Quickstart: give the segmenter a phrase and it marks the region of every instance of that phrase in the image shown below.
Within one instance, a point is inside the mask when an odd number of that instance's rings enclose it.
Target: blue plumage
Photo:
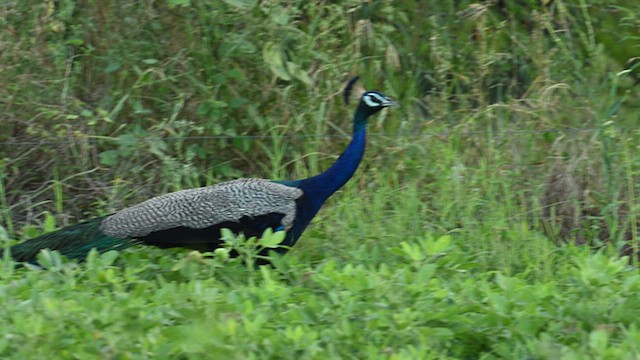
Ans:
[[[164,248],[181,247],[210,252],[221,245],[221,229],[226,228],[246,236],[259,236],[268,228],[287,231],[283,245],[293,246],[327,199],[350,179],[358,168],[365,150],[366,124],[368,117],[395,103],[379,92],[369,91],[362,95],[354,116],[353,125],[353,137],[346,149],[332,166],[323,173],[307,179],[274,181],[258,179],[240,179],[209,187],[186,190],[159,196],[111,215],[98,218],[75,225],[26,241],[11,248],[12,257],[17,261],[34,262],[39,251],[46,248],[60,251],[63,255],[82,261],[93,247],[101,252],[113,249],[122,249],[140,243]],[[345,88],[344,99],[346,104],[358,77],[349,81]]]

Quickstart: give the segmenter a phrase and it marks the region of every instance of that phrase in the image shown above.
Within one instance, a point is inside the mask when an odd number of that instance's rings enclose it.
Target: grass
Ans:
[[[597,1],[475,3],[466,1],[290,3],[241,1],[191,1],[91,3],[73,0],[58,2],[17,2],[0,5],[0,84],[0,164],[0,240],[9,245],[68,224],[117,210],[161,193],[216,183],[237,177],[300,178],[321,172],[335,159],[348,141],[352,106],[343,106],[339,94],[342,82],[357,72],[365,85],[398,99],[402,106],[380,114],[370,121],[367,154],[356,176],[326,204],[295,247],[272,267],[248,267],[220,252],[209,258],[188,251],[135,248],[120,253],[92,254],[85,264],[70,263],[49,252],[41,255],[42,268],[16,268],[5,258],[0,265],[0,301],[3,305],[0,350],[1,358],[202,359],[209,358],[560,359],[634,359],[640,357],[637,251],[638,114],[638,6]]]

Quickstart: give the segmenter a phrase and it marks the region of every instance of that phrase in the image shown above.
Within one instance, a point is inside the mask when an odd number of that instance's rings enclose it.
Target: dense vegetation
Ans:
[[[96,215],[108,213],[161,193],[211,184],[241,176],[296,179],[324,170],[348,142],[352,110],[338,96],[344,81],[357,72],[368,88],[381,90],[403,105],[374,118],[364,163],[355,178],[329,201],[295,248],[272,267],[249,267],[219,251],[212,258],[180,250],[136,249],[91,256],[86,264],[69,263],[54,253],[42,253],[42,267],[14,268],[10,260],[2,259],[0,275],[0,358],[156,359],[219,358],[375,358],[408,359],[450,358],[633,359],[640,357],[640,274],[636,267],[638,240],[637,197],[640,162],[638,151],[640,5],[602,1],[385,1],[289,2],[240,0],[92,1],[3,1],[0,10],[0,238],[8,245]],[[238,245],[249,260],[252,249]]]

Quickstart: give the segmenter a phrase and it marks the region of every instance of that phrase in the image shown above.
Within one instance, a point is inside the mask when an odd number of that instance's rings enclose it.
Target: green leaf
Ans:
[[[111,266],[119,256],[119,252],[114,250],[111,250],[104,253],[100,255],[101,261],[103,266]]]
[[[423,242],[425,251],[430,256],[442,253],[448,248],[451,242],[451,236],[447,235],[444,235],[435,240],[430,239]]]
[[[244,40],[239,42],[236,45],[237,50],[240,52],[247,54],[252,54],[256,52],[257,51],[257,47],[252,43],[248,41]]]
[[[220,73],[213,76],[213,82],[216,84],[224,84],[226,81],[226,77],[224,74]]]
[[[223,0],[223,2],[234,7],[238,9],[247,9],[252,7],[256,4],[256,0]]]
[[[224,261],[228,260],[230,257],[230,250],[225,248],[218,248],[214,250],[214,256],[218,259]]]
[[[43,228],[44,232],[51,232],[55,230],[56,230],[56,222],[55,218],[49,211],[45,212],[45,220]]]
[[[116,137],[116,142],[121,148],[124,147],[130,147],[134,145],[139,141],[133,133],[126,133]]]
[[[45,249],[40,251],[36,258],[37,258],[38,263],[47,269],[54,270],[60,270],[63,264],[62,257],[58,251],[52,251],[48,249]]]
[[[83,39],[75,38],[71,38],[73,39],[69,39],[64,42],[68,45],[75,46],[80,46],[84,44],[84,40]]]
[[[290,15],[284,12],[277,12],[273,14],[271,18],[274,23],[279,25],[282,26],[289,24],[290,20]]]
[[[415,262],[419,262],[425,259],[425,256],[422,251],[420,247],[416,244],[411,244],[407,242],[402,242],[400,245],[404,253],[411,261]]]
[[[263,61],[267,64],[274,75],[282,79],[287,81],[291,80],[291,76],[288,72],[285,66],[285,62],[283,54],[280,46],[270,42],[265,44],[263,51]]]
[[[190,7],[191,5],[191,0],[167,0],[167,4],[169,8],[174,8],[178,6],[185,7]]]
[[[603,354],[607,347],[608,341],[608,332],[604,329],[596,329],[589,334],[589,347],[597,354]]]
[[[279,231],[274,233],[269,227],[263,234],[260,240],[259,244],[266,248],[277,248],[282,242],[286,236],[286,231]]]
[[[9,236],[7,231],[5,227],[1,225],[0,226],[0,242],[5,242],[9,240]]]
[[[121,68],[121,64],[116,62],[117,63],[112,63],[108,65],[106,69],[105,68],[104,73],[109,74],[110,74],[117,71]]]
[[[244,98],[240,97],[235,97],[230,101],[229,105],[232,109],[236,109],[239,108],[249,101],[248,100]]]
[[[108,150],[103,152],[99,153],[100,162],[102,165],[109,166],[113,166],[117,164],[118,160],[118,156],[119,152],[115,150]]]
[[[296,64],[292,62],[287,62],[287,69],[289,73],[293,75],[296,79],[306,84],[307,85],[312,85],[313,81],[309,76],[306,71],[302,69]]]
[[[236,237],[235,235],[230,229],[226,228],[222,228],[220,232],[222,240],[228,240],[233,239]]]
[[[236,80],[241,81],[245,80],[245,77],[241,70],[235,68],[228,71],[227,76],[231,78]]]

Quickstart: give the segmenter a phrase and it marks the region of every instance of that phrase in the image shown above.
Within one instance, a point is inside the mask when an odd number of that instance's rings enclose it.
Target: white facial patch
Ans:
[[[380,107],[385,100],[384,98],[379,95],[374,93],[371,93],[364,96],[363,97],[363,101],[370,107]]]

